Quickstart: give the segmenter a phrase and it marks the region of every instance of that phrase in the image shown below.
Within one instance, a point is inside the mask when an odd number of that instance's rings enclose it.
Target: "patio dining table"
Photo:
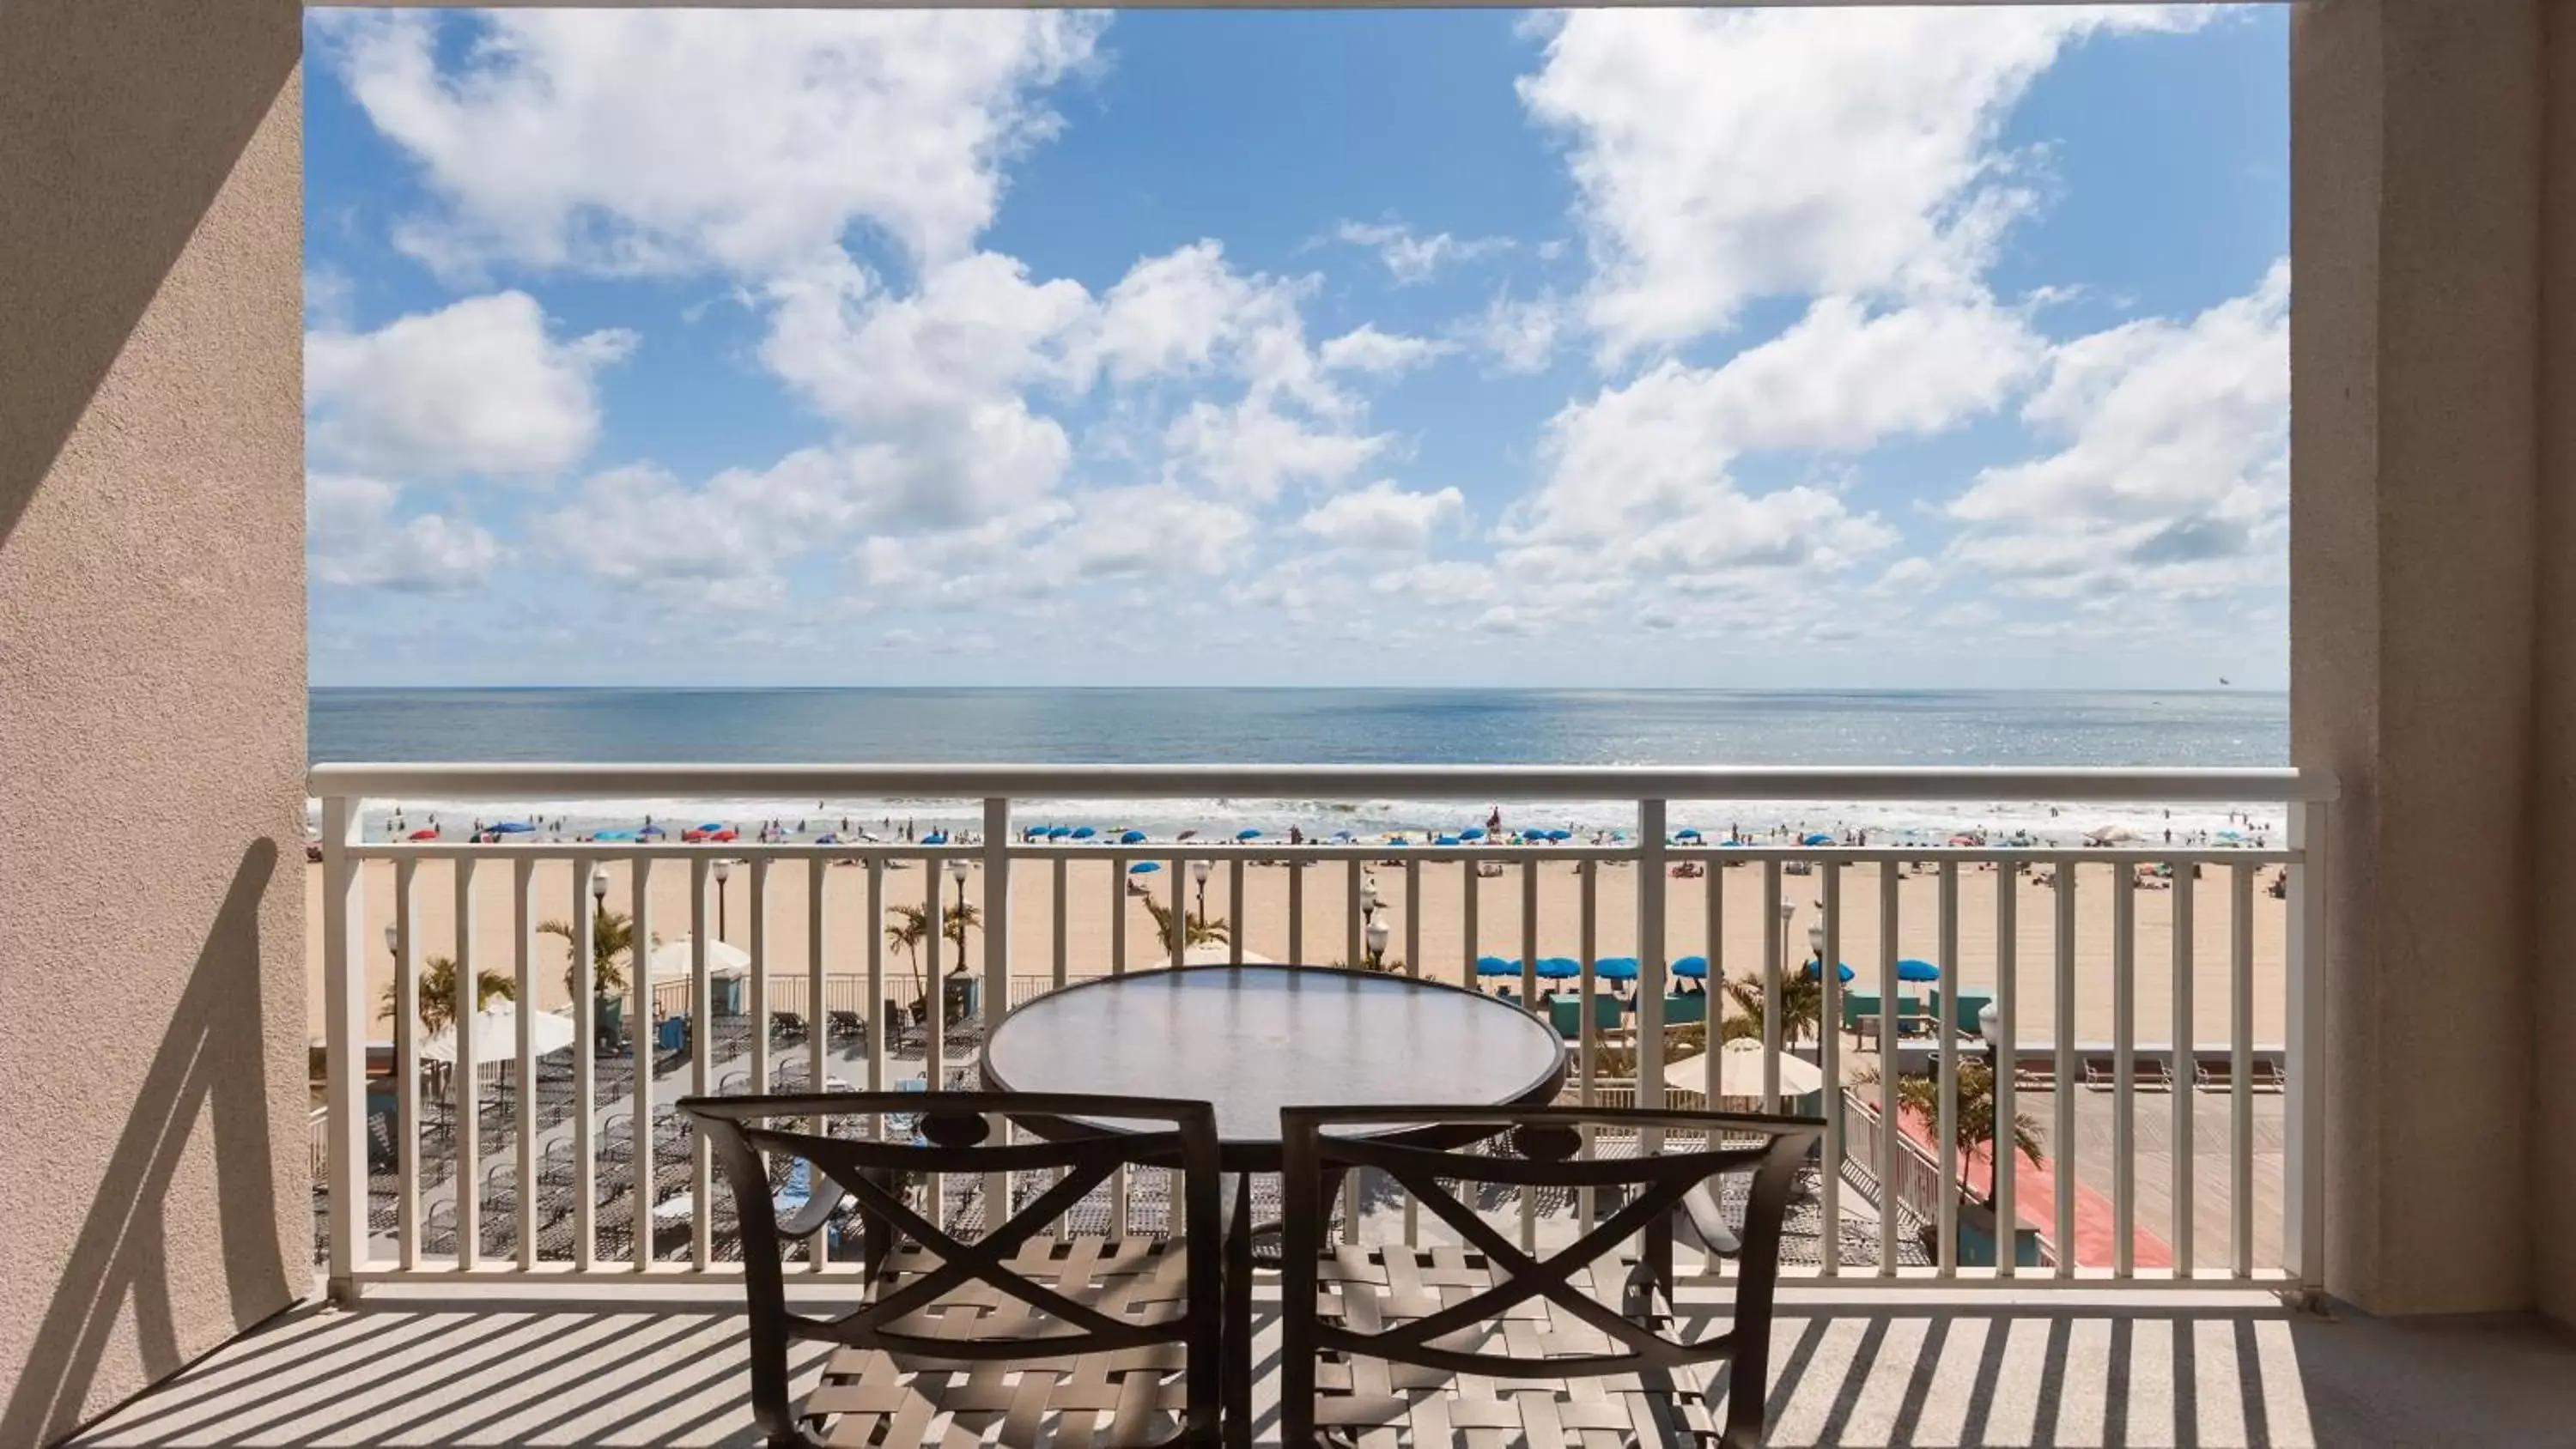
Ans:
[[[1507,1003],[1462,988],[1400,975],[1305,966],[1195,966],[1100,978],[1037,998],[1009,1014],[992,1030],[983,1054],[983,1083],[992,1090],[1172,1097],[1208,1101],[1215,1108],[1222,1166],[1231,1175],[1281,1171],[1280,1109],[1287,1106],[1482,1105],[1525,1107],[1552,1101],[1566,1074],[1564,1045],[1551,1025]],[[1228,1443],[1249,1443],[1250,1371],[1251,1192],[1247,1181],[1234,1191],[1226,1254],[1225,1412]],[[1370,1129],[1372,1137],[1441,1146],[1458,1144],[1400,1124]],[[1021,1124],[1036,1132],[1117,1130],[1123,1123],[1032,1120]]]

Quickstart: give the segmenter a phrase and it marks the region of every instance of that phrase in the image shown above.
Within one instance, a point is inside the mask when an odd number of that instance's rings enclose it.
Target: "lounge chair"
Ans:
[[[859,1013],[846,1010],[831,1010],[826,1013],[827,1039],[834,1041],[852,1040],[863,1036],[865,1032],[865,1021]]]

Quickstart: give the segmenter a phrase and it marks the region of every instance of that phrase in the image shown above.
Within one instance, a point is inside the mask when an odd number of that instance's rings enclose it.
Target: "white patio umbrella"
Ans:
[[[1763,1045],[1759,1040],[1740,1039],[1726,1042],[1720,1049],[1721,1095],[1745,1098],[1761,1094]],[[1795,1097],[1823,1090],[1822,1069],[1807,1060],[1784,1052],[1779,1057],[1779,1089],[1784,1096]],[[1668,1086],[1696,1091],[1706,1088],[1708,1066],[1704,1058],[1696,1056],[1667,1064],[1664,1078]]]
[[[514,1003],[503,1002],[480,1009],[472,1020],[477,1061],[487,1065],[516,1059],[519,1016]],[[540,1011],[531,1017],[535,1054],[541,1056],[573,1045],[575,1024],[565,1016]],[[453,1025],[426,1038],[420,1049],[421,1059],[452,1064],[457,1058],[458,1037]]]
[[[1208,942],[1186,948],[1183,957],[1184,965],[1194,966],[1231,964],[1231,948],[1227,942]],[[1247,949],[1241,955],[1241,964],[1275,964],[1272,959]]]
[[[694,970],[694,943],[692,938],[684,935],[653,946],[647,958],[651,977],[655,979],[687,979]],[[713,977],[735,977],[745,975],[750,967],[750,958],[747,952],[722,940],[708,942],[709,973]]]

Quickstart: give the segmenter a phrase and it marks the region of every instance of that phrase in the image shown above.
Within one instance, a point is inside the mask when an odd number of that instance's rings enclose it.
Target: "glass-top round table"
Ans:
[[[1042,996],[1009,1013],[992,1031],[983,1051],[983,1080],[992,1090],[1166,1097],[1208,1101],[1214,1106],[1225,1168],[1231,1172],[1276,1172],[1280,1154],[1279,1110],[1286,1106],[1423,1104],[1527,1107],[1550,1101],[1563,1081],[1566,1052],[1553,1026],[1512,1005],[1461,988],[1400,975],[1317,967],[1246,965],[1155,970],[1097,979]],[[1374,1128],[1379,1135],[1402,1135],[1404,1127]]]

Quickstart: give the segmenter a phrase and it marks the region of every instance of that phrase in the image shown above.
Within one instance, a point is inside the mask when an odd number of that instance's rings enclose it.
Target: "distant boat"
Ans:
[[[2222,676],[2218,682],[2220,686],[2225,687],[2230,686],[2230,680]]]

